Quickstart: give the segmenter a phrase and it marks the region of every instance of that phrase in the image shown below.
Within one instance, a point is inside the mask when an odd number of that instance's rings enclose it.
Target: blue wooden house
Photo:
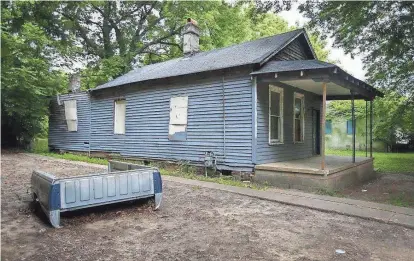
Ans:
[[[301,159],[308,159],[318,155],[318,169],[324,173],[330,168],[324,154],[324,130],[325,101],[331,99],[364,99],[371,101],[380,93],[370,85],[353,77],[335,65],[318,61],[306,32],[302,29],[210,51],[200,52],[198,42],[199,31],[197,26],[190,21],[184,28],[183,39],[183,57],[142,67],[86,92],[74,92],[60,95],[52,101],[49,124],[49,146],[54,149],[94,153],[101,152],[149,160],[187,161],[196,164],[203,164],[205,152],[213,152],[219,170],[254,171],[259,166]],[[352,163],[359,161],[353,157]]]

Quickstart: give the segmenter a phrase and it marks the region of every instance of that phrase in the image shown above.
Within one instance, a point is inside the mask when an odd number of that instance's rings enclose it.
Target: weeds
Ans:
[[[388,201],[388,203],[396,206],[405,207],[410,207],[411,205],[409,201],[407,201],[405,193],[404,192],[396,195],[392,195]]]
[[[323,195],[331,196],[336,197],[344,197],[341,193],[335,190],[333,190],[325,188],[320,188],[316,190],[316,194]]]

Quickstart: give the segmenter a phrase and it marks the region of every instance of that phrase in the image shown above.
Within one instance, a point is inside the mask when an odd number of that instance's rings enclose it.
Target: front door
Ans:
[[[320,153],[320,110],[313,109],[312,112],[312,127],[313,145],[313,154],[315,155],[319,155]]]

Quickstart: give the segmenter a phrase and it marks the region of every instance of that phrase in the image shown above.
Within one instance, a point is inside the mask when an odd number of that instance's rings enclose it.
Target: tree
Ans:
[[[256,14],[256,18],[252,20],[252,39],[256,39],[264,37],[282,33],[298,29],[294,26],[289,26],[287,22],[279,16],[273,13],[267,13],[262,13]],[[318,59],[324,61],[328,60],[329,50],[325,48],[327,45],[326,41],[320,39],[318,35],[314,33],[309,34],[310,41],[314,49]]]
[[[387,91],[384,97],[378,97],[374,102],[374,115],[373,138],[375,140],[383,142],[387,145],[387,147],[392,149],[395,144],[403,140],[414,138],[414,104],[409,102],[408,98],[393,91]],[[327,107],[327,120],[346,119],[351,119],[351,101],[331,101]],[[366,119],[366,114],[365,110],[366,106],[365,101],[361,100],[355,100],[355,115],[356,119]],[[369,116],[369,107],[368,109],[368,118]]]
[[[341,48],[352,55],[361,54],[367,71],[368,81],[375,86],[385,89],[397,90],[400,94],[407,95],[412,102],[414,98],[414,2],[397,1],[331,2],[308,1],[298,6],[301,12],[310,19],[310,26],[317,30],[321,30],[325,36],[329,35],[335,40],[334,45]]]
[[[53,43],[46,37],[45,32],[40,29],[36,24],[29,22],[20,22],[15,25],[12,21],[21,16],[22,3],[15,3],[11,4],[3,2],[1,8],[2,20],[2,30],[1,37],[2,45],[1,62],[2,101],[1,106],[2,126],[2,145],[6,145],[15,146],[19,144],[27,144],[35,134],[42,132],[44,126],[43,123],[47,115],[48,101],[47,97],[55,94],[62,90],[62,86],[65,82],[63,75],[58,72],[50,70],[50,64],[47,57],[51,55],[50,50]]]

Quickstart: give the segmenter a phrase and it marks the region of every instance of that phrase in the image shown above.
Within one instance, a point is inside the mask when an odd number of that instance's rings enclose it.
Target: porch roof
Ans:
[[[340,100],[351,99],[351,91],[354,95],[354,98],[359,99],[372,100],[377,96],[383,97],[382,93],[369,84],[354,77],[337,66],[333,64],[317,60],[294,60],[290,61],[270,61],[261,68],[251,73],[252,76],[261,75],[260,80],[265,82],[276,83],[283,86],[289,86],[298,88],[321,95],[323,82],[327,83],[327,100]]]

